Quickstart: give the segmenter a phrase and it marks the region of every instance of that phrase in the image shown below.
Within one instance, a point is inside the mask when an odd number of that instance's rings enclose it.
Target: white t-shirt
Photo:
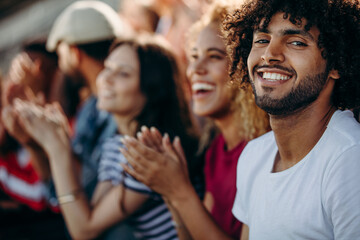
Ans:
[[[299,162],[289,169],[276,173],[272,173],[275,156],[278,150],[273,132],[267,134],[250,142],[240,156],[237,168],[237,193],[233,208],[233,214],[241,221],[248,225],[250,230],[250,239],[266,240],[271,239],[277,240],[286,239],[314,239],[318,240],[341,239],[351,240],[360,239],[360,126],[355,120],[350,111],[336,111],[332,117],[322,137],[311,151]]]

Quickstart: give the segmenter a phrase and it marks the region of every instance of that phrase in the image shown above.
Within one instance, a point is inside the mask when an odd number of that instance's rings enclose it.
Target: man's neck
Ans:
[[[277,172],[285,170],[293,166],[300,161],[310,152],[320,139],[326,129],[327,125],[336,109],[332,106],[324,106],[320,103],[316,101],[304,109],[303,109],[289,116],[270,116],[270,123],[274,133],[277,145],[279,150],[274,163],[273,172]]]
[[[91,93],[96,96],[97,94],[96,80],[98,75],[103,69],[104,68],[102,63],[88,57],[84,63],[84,64],[81,65],[80,69],[81,73],[85,79],[86,83],[90,89]]]

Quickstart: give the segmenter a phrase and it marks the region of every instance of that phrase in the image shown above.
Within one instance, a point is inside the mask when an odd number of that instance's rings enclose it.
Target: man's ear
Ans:
[[[33,61],[33,65],[31,70],[32,70],[34,75],[38,75],[42,73],[40,72],[42,72],[44,63],[42,59],[38,58]]]
[[[80,64],[82,56],[81,56],[82,54],[79,48],[75,46],[69,46],[70,60],[73,65],[78,66]]]
[[[334,69],[330,71],[328,77],[333,79],[336,80],[340,78],[340,76],[338,72],[338,70],[334,70]]]

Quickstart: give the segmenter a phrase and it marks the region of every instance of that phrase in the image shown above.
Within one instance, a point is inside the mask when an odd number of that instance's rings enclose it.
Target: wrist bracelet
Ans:
[[[78,190],[71,192],[71,193],[59,196],[57,198],[59,205],[65,204],[67,203],[74,202],[77,198],[78,194],[82,192],[82,190]]]

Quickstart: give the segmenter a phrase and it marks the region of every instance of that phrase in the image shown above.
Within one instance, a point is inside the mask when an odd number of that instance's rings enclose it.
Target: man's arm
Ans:
[[[51,175],[50,166],[48,160],[48,158],[45,152],[39,145],[34,142],[30,142],[32,143],[25,144],[23,145],[25,149],[29,152],[32,165],[42,181],[46,181],[51,179]]]
[[[329,171],[326,172],[324,179],[324,187],[323,191],[324,207],[327,214],[331,219],[333,225],[334,239],[358,239],[360,235],[360,189],[359,185],[360,179],[360,163],[359,159],[360,149],[360,145],[355,145],[346,151],[328,166]]]

